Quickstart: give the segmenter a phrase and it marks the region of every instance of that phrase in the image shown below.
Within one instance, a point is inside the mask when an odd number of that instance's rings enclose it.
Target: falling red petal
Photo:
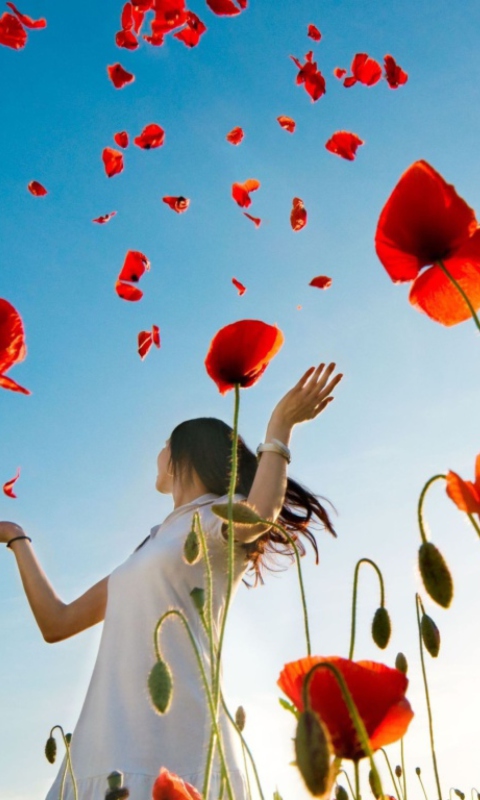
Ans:
[[[252,203],[249,193],[256,190],[260,187],[260,182],[255,179],[248,179],[244,184],[236,183],[232,184],[232,198],[242,207],[249,207]]]
[[[15,483],[18,479],[20,475],[20,467],[19,467],[14,478],[6,482],[3,486],[3,491],[5,495],[12,498],[16,498],[18,496],[13,492],[13,487]]]
[[[121,17],[121,26],[124,31],[131,30],[133,26],[133,7],[131,2],[126,2],[122,10]]]
[[[308,285],[321,289],[325,289],[330,287],[332,283],[332,278],[325,276],[317,276],[310,281]]]
[[[404,84],[408,81],[408,74],[397,65],[395,59],[390,55],[385,55],[384,60],[385,77],[391,89],[395,89]]]
[[[298,231],[302,229],[306,225],[307,221],[307,212],[304,205],[303,201],[299,198],[293,198],[292,204],[292,208],[290,216],[290,220],[291,226],[294,231]]]
[[[190,11],[187,11],[187,26],[178,33],[173,34],[173,36],[184,43],[187,47],[193,47],[197,45],[202,35],[206,32],[207,28],[197,15]]]
[[[159,125],[152,123],[145,127],[140,135],[134,138],[134,144],[143,149],[151,149],[163,145],[164,141],[165,132]]]
[[[235,278],[232,278],[232,282],[233,284],[237,289],[240,296],[244,294],[246,291],[246,287],[239,281]]]
[[[260,227],[261,222],[261,218],[255,217],[251,215],[247,212],[243,212],[244,215],[253,222],[256,228]]]
[[[305,62],[303,65],[297,58],[290,56],[299,69],[296,81],[297,85],[304,84],[306,90],[314,102],[316,101],[326,93],[326,83],[324,77],[317,68],[317,64],[313,60],[313,50],[305,55]]]
[[[290,117],[283,115],[277,117],[278,124],[284,129],[291,133],[295,131],[296,124],[294,120]]]
[[[358,147],[359,146],[365,143],[356,134],[345,131],[338,131],[332,135],[325,145],[327,150],[347,160],[353,161]]]
[[[141,331],[138,335],[138,354],[142,360],[146,357],[152,345],[153,341],[151,332],[147,331]]]
[[[171,209],[178,213],[185,212],[188,208],[190,203],[189,199],[182,196],[166,196],[161,199],[171,208]]]
[[[308,36],[315,41],[320,41],[321,37],[321,33],[317,27],[313,24],[309,24],[308,29]]]
[[[17,50],[21,49],[25,46],[27,39],[27,33],[20,22],[17,17],[7,12],[5,12],[0,18],[0,44]]]
[[[28,185],[28,189],[32,195],[37,196],[44,196],[48,193],[45,187],[37,181],[31,181]]]
[[[13,391],[25,394],[26,395],[30,395],[31,393],[29,390],[21,386],[10,378],[4,375],[0,375],[0,387]]]
[[[33,29],[38,29],[45,28],[47,24],[46,20],[43,18],[34,21],[31,17],[21,13],[15,6],[12,2],[7,2],[6,4],[14,13],[20,22],[26,27]]]
[[[117,46],[129,50],[133,50],[138,49],[139,43],[134,33],[130,30],[121,30],[116,33],[115,40]]]
[[[114,134],[114,140],[117,145],[123,148],[127,147],[129,143],[129,139],[128,134],[126,131],[122,131]]]
[[[246,2],[245,5],[238,3],[242,6],[240,8],[235,5],[231,0],[206,0],[208,6],[216,15],[231,16],[235,15],[240,14],[242,9],[246,7]]]
[[[117,211],[113,211],[103,216],[101,216],[92,220],[94,222],[100,224],[104,224],[108,222],[112,217],[116,215]]]
[[[107,66],[107,71],[110,79],[115,87],[115,88],[120,89],[126,85],[133,82],[135,79],[134,75],[123,68],[120,63],[115,63],[117,64]]]
[[[333,71],[334,76],[338,79],[342,78],[346,75],[347,71],[346,69],[342,68],[336,67]]]
[[[102,151],[102,157],[106,173],[108,177],[111,177],[122,172],[124,167],[123,155],[120,151],[107,147]]]
[[[157,325],[153,325],[152,328],[152,334],[153,344],[158,348],[160,348],[160,333],[159,328]]]
[[[374,59],[370,57],[365,53],[356,53],[353,59],[351,66],[352,75],[344,79],[344,86],[348,87],[353,85],[357,81],[367,86],[371,86],[377,83],[382,78],[382,69],[380,64]]]
[[[150,270],[150,263],[146,256],[139,251],[135,251],[129,250],[126,255],[122,269],[118,277],[118,281],[124,281],[137,283],[146,271]]]
[[[5,374],[11,367],[25,359],[27,351],[26,349],[24,329],[22,318],[18,312],[7,300],[0,298],[0,386],[14,391],[18,391],[27,394],[31,393],[19,385]]]
[[[122,283],[121,281],[117,280],[115,286],[115,290],[119,297],[125,300],[130,301],[136,301],[140,300],[143,296],[143,292],[139,288],[126,283]]]
[[[244,132],[241,127],[237,126],[232,129],[226,136],[227,141],[233,145],[237,145],[243,140],[244,136]]]

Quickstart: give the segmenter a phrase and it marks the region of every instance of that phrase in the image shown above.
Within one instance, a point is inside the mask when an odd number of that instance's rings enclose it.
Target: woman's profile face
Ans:
[[[156,487],[157,491],[166,494],[171,494],[173,489],[173,477],[169,466],[171,453],[169,440],[167,440],[164,447],[160,452],[157,458],[157,468]]]

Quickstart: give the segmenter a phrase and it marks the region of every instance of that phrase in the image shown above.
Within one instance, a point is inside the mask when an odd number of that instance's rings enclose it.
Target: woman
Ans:
[[[109,772],[121,770],[132,800],[150,800],[153,783],[162,765],[201,791],[210,734],[210,720],[198,668],[188,636],[178,618],[169,617],[161,630],[160,649],[173,674],[174,687],[170,709],[164,716],[155,713],[147,691],[147,677],[155,661],[153,633],[157,620],[169,607],[181,608],[193,632],[208,674],[210,668],[208,640],[190,596],[191,589],[204,586],[204,560],[191,565],[183,559],[183,546],[196,509],[199,513],[212,563],[214,639],[217,643],[226,593],[228,554],[226,525],[210,510],[213,502],[226,498],[231,447],[231,428],[219,420],[203,418],[179,424],[157,458],[156,490],[173,496],[174,509],[124,563],[69,605],[62,602],[55,593],[34,554],[29,538],[18,524],[0,521],[0,538],[15,554],[24,588],[36,620],[47,643],[59,642],[105,619],[98,655],[87,694],[71,743],[71,758],[80,800],[96,800],[104,796]],[[239,438],[239,474],[236,499],[245,499],[264,519],[281,522],[293,536],[305,531],[317,549],[315,540],[306,526],[314,515],[334,534],[328,515],[314,495],[286,477],[291,431],[296,424],[315,418],[326,408],[342,375],[331,377],[336,365],[311,367],[275,407],[267,428],[265,443],[259,447],[259,461]],[[283,553],[293,553],[273,528],[262,524],[254,527],[234,525],[235,551],[233,593],[250,562],[259,577],[259,562],[267,544],[283,541]],[[220,720],[235,800],[247,798],[237,734],[220,705]],[[218,798],[221,776],[218,748],[214,758],[208,799]],[[58,800],[65,759],[46,800]],[[67,773],[64,800],[73,800],[73,789]]]

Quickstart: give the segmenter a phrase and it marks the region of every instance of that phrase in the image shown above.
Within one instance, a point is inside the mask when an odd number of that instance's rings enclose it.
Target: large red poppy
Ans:
[[[13,380],[5,375],[8,370],[17,363],[23,361],[26,355],[26,349],[23,323],[19,313],[16,310],[7,300],[0,298],[0,386],[7,389],[23,393],[29,395],[30,391],[20,386]]]
[[[475,310],[480,309],[480,230],[474,212],[449,184],[423,159],[411,165],[401,177],[381,212],[375,236],[375,244],[377,255],[394,283],[413,281],[409,297],[410,303],[436,321],[449,327],[468,319],[472,315],[463,298],[437,262],[441,261],[466,294]]]
[[[303,712],[302,687],[306,675],[315,664],[328,661],[340,671],[347,685],[367,732],[372,750],[377,750],[403,737],[413,716],[410,705],[404,696],[409,682],[406,675],[398,670],[370,661],[353,661],[335,656],[330,657],[308,656],[297,661],[286,664],[281,673],[277,684],[299,710]],[[310,697],[312,709],[317,712],[328,729],[336,756],[356,761],[366,756],[360,744],[352,721],[334,675],[328,669],[318,669],[314,674],[310,684]]]
[[[326,91],[326,85],[324,77],[317,68],[317,64],[313,59],[313,51],[309,51],[305,57],[305,62],[303,65],[296,57],[290,56],[299,70],[296,80],[297,85],[304,84],[307,92],[314,101],[318,100]]]
[[[446,478],[446,490],[447,494],[460,510],[470,514],[478,514],[480,517],[480,454],[476,457],[475,472],[475,478],[474,482],[464,480],[456,473],[452,471],[448,472]]]
[[[177,775],[169,771],[164,767],[162,767],[154,783],[152,790],[152,800],[202,800],[202,796],[194,786],[184,781]]]
[[[212,340],[205,360],[205,364],[207,372],[217,385],[221,394],[233,389],[237,383],[242,387],[248,387],[254,384],[261,376],[272,359],[282,346],[284,339],[282,332],[275,326],[269,325],[261,321],[248,319],[235,322],[219,330]]]

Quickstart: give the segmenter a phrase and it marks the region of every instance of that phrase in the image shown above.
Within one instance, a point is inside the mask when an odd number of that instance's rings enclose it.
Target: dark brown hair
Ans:
[[[209,492],[222,496],[228,493],[233,432],[232,428],[224,422],[215,418],[198,418],[183,422],[174,429],[170,437],[171,467],[175,476],[181,473],[189,478],[194,470]],[[277,520],[293,538],[302,557],[306,552],[301,542],[297,540],[299,534],[306,535],[314,548],[318,565],[318,550],[315,538],[308,526],[318,523],[336,537],[336,533],[327,512],[312,492],[288,477],[284,504]],[[272,528],[252,542],[244,544],[246,556],[251,563],[249,569],[255,571],[255,588],[259,579],[264,584],[261,572],[262,565],[269,569],[264,562],[266,555],[273,554],[291,557],[291,564],[295,558],[293,549],[290,543],[285,544],[285,540],[278,531]],[[257,467],[257,458],[239,435],[238,440],[238,474],[235,492],[247,496],[254,480]],[[253,587],[243,580],[248,589]]]

